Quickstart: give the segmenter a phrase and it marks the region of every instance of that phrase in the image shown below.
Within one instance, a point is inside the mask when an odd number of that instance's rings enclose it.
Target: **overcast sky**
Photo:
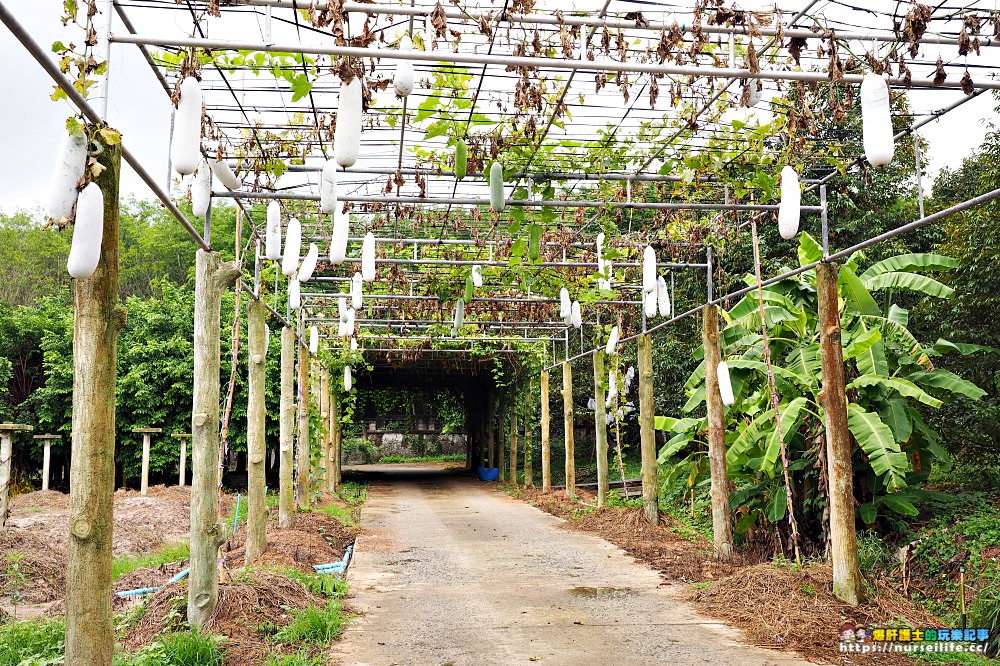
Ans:
[[[7,92],[0,107],[0,122],[6,131],[4,159],[0,160],[0,210],[9,214],[18,209],[42,207],[64,122],[75,110],[66,102],[51,102],[52,83],[39,66],[4,27],[0,27],[0,55],[5,65],[3,80]],[[136,47],[129,45],[112,45],[109,122],[121,131],[129,148],[164,186],[167,181],[167,141],[169,125],[169,102]],[[995,96],[984,94],[921,130],[921,134],[930,144],[928,157],[932,174],[942,167],[957,167],[964,156],[980,144],[986,129],[984,119],[994,117]],[[54,40],[81,42],[81,33],[77,26],[62,27],[59,19],[61,0],[19,0],[8,3],[17,18],[47,51]],[[943,107],[961,96],[961,92],[913,92],[911,98],[915,108],[927,110]],[[123,166],[122,192],[142,198],[153,198],[152,194],[128,166]],[[154,25],[155,34],[179,33],[179,29]],[[115,32],[125,32],[115,16]],[[151,27],[139,25],[140,32]]]

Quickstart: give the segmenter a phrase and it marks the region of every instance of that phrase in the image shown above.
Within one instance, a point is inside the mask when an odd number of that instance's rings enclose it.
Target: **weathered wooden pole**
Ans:
[[[510,440],[509,463],[509,481],[516,487],[518,484],[518,477],[517,473],[518,461],[518,404],[516,400],[512,404],[510,414]]]
[[[307,509],[311,506],[310,457],[309,407],[310,401],[309,353],[302,334],[303,330],[300,326],[300,339],[298,347],[298,406],[297,453],[296,457],[297,507]]]
[[[291,529],[294,525],[295,502],[294,497],[294,440],[295,398],[294,394],[295,336],[291,327],[284,326],[281,333],[281,355],[279,429],[279,505],[278,524],[280,529]]]
[[[551,458],[549,412],[549,372],[545,370],[541,372],[540,383],[541,416],[540,421],[541,435],[542,492],[551,492]]]
[[[335,493],[339,486],[337,462],[339,447],[339,402],[337,394],[328,380],[328,387],[330,387],[329,400],[329,412],[328,419],[329,447],[326,464],[329,471],[327,478],[327,493]]]
[[[330,371],[324,366],[320,372],[320,403],[321,421],[323,428],[321,443],[322,481],[321,488],[329,492],[333,473],[331,465],[331,440],[332,434],[330,412]]]
[[[605,351],[598,349],[594,354],[593,364],[594,370],[595,428],[595,437],[597,468],[597,481],[598,485],[597,500],[598,507],[604,506],[607,502],[609,490],[607,425],[605,406],[605,386],[606,382],[605,367]]]
[[[562,392],[564,411],[565,448],[565,495],[570,498],[575,498],[575,457],[574,434],[574,409],[573,402],[572,369],[569,361],[564,361],[562,365],[563,373],[563,385]]]
[[[507,415],[507,400],[504,399],[499,410],[498,410],[496,427],[497,433],[497,446],[498,450],[497,461],[498,473],[499,471],[498,481],[503,483],[506,479],[506,462],[505,455],[506,451],[505,422]]]
[[[23,424],[1,423],[0,428],[0,530],[5,527],[9,506],[9,490],[11,474],[12,446],[12,433],[16,431],[32,431],[32,426]]]
[[[224,290],[234,284],[240,273],[238,265],[234,262],[223,263],[218,252],[197,251],[196,260],[194,352],[194,395],[192,415],[192,472],[190,546],[190,576],[187,611],[189,625],[193,627],[202,627],[213,614],[218,601],[219,574],[217,564],[218,548],[224,540],[224,527],[219,523],[217,507],[220,429],[220,353],[221,301]]]
[[[839,266],[835,263],[821,264],[816,269],[820,339],[822,385],[819,400],[824,412],[826,435],[830,518],[830,548],[833,570],[833,591],[835,596],[852,605],[857,605],[862,598],[861,577],[856,543],[851,436],[848,428],[846,395],[838,294]]]
[[[32,439],[43,440],[43,462],[42,469],[41,490],[45,491],[49,490],[49,482],[51,463],[51,444],[53,440],[62,440],[62,435],[47,434],[42,435],[34,435]],[[0,520],[0,527],[2,527],[2,520]],[[0,476],[2,476],[2,471],[0,471]]]
[[[149,468],[151,444],[151,434],[163,433],[161,428],[134,428],[131,432],[143,435],[142,462],[141,467],[140,494],[144,496],[148,494],[148,486]]]
[[[486,414],[485,433],[487,441],[488,455],[488,466],[491,468],[497,467],[496,462],[496,444],[495,429],[496,411],[495,400],[491,394],[487,402],[488,406]]]
[[[178,433],[171,435],[171,437],[180,440],[179,473],[179,481],[178,485],[182,487],[186,485],[187,448],[187,440],[191,438],[191,433]]]
[[[523,413],[524,443],[524,484],[525,488],[534,488],[533,473],[533,450],[532,446],[533,434],[533,429],[532,420],[533,412],[530,401],[532,397],[529,390],[529,394],[522,404]]]
[[[718,323],[719,317],[716,305],[706,305],[703,309],[703,324],[702,335],[705,364],[709,458],[711,482],[710,494],[713,519],[713,536],[714,558],[726,560],[732,558],[733,548],[732,524],[730,519],[729,496],[729,483],[726,465],[725,430],[725,416],[718,381],[718,368],[721,358]]]
[[[247,442],[247,467],[248,471],[246,540],[245,545],[245,564],[249,566],[255,563],[266,550],[266,525],[267,521],[265,460],[266,454],[266,405],[265,401],[266,385],[266,309],[262,302],[251,300],[248,305],[248,367]]]
[[[651,338],[649,334],[644,334],[638,337],[639,416],[641,455],[641,476],[644,513],[651,524],[656,525],[659,521],[657,473],[657,455],[655,442],[653,388],[653,376]]]
[[[71,441],[69,542],[66,581],[66,640],[65,663],[69,666],[112,663],[114,647],[114,627],[112,609],[112,550],[117,349],[118,334],[126,322],[125,310],[117,308],[119,264],[119,185],[121,144],[109,145],[95,132],[94,141],[101,151],[96,160],[106,168],[95,181],[103,193],[103,231],[100,262],[90,278],[75,280],[74,300],[72,437]]]

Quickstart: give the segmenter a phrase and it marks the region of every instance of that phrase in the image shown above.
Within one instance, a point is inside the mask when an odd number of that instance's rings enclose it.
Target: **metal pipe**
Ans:
[[[469,302],[510,303],[555,304],[560,302],[559,299],[537,298],[493,297],[481,298],[474,298]],[[441,300],[436,296],[431,296],[396,294],[364,294],[364,300],[403,300],[436,301]],[[594,305],[641,305],[642,301],[601,300],[590,303]],[[314,292],[312,293],[301,293],[301,298],[337,298],[345,294],[337,293],[330,293]],[[332,278],[314,277],[313,280],[326,281],[332,281]]]

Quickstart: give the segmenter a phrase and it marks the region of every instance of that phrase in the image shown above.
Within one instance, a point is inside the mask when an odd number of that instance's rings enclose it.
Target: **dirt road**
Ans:
[[[618,666],[657,664],[791,665],[808,663],[786,655],[741,644],[735,631],[698,615],[661,584],[658,574],[628,557],[620,549],[599,538],[559,528],[559,519],[492,490],[485,484],[432,470],[413,469],[406,477],[386,477],[372,484],[361,519],[370,536],[359,537],[348,577],[355,598],[350,603],[363,614],[334,648],[334,662],[346,665],[438,665],[547,663],[577,666],[611,664]]]

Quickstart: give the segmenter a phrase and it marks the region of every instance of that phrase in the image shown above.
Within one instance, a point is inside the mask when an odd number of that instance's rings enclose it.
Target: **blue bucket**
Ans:
[[[495,467],[478,467],[478,475],[480,480],[484,482],[496,482],[499,476],[499,469]]]

